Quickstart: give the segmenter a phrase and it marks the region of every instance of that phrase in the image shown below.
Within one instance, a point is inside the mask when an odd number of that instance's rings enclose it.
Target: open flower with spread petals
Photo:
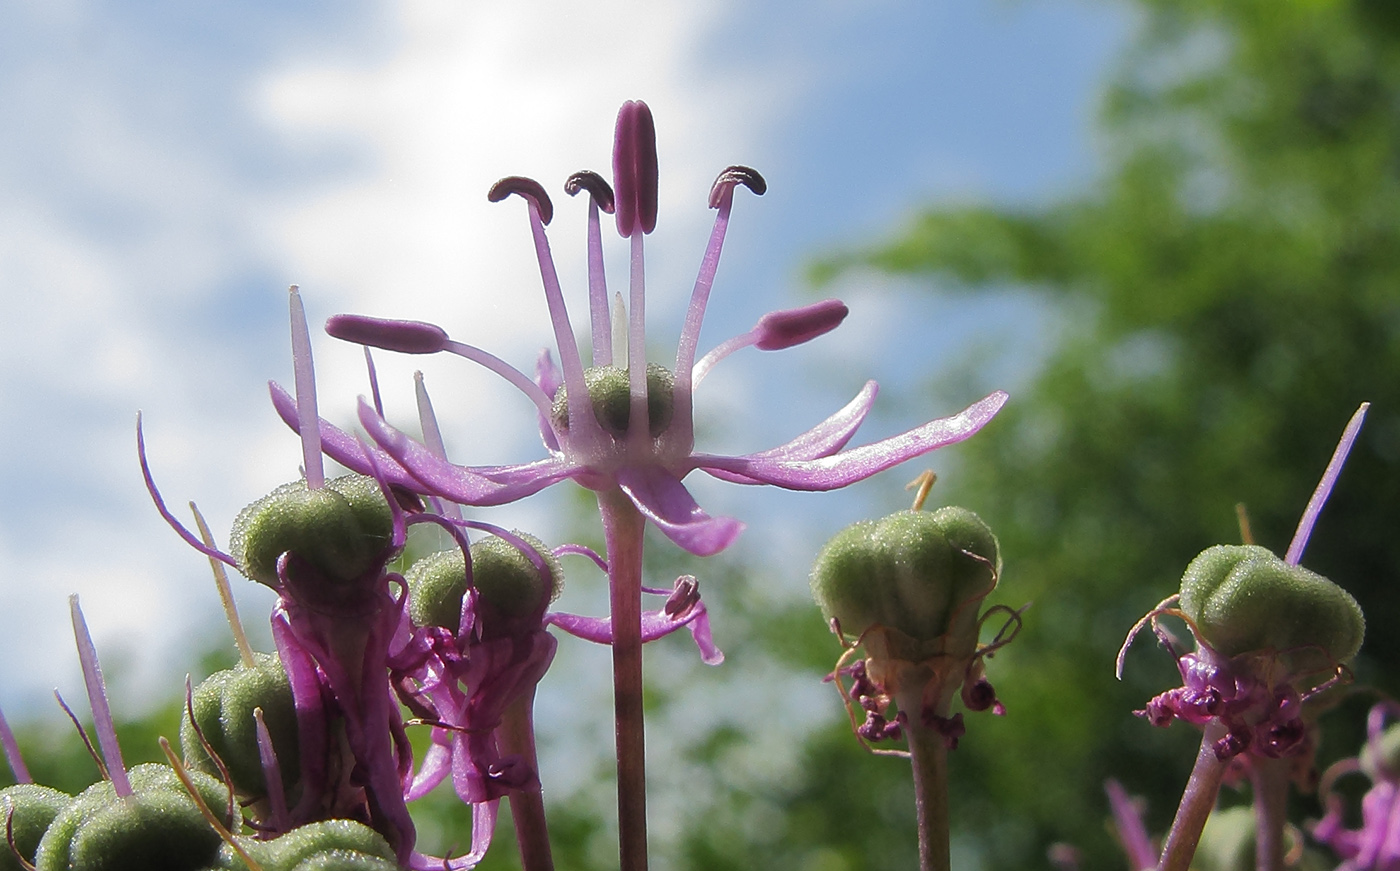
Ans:
[[[876,399],[877,385],[870,381],[846,407],[785,445],[738,457],[695,452],[692,391],[723,356],[749,345],[772,351],[804,343],[839,326],[848,309],[833,299],[764,316],[753,329],[697,360],[699,335],[738,186],[762,195],[767,185],[757,172],[737,165],[722,172],[711,190],[710,205],[719,212],[691,299],[672,370],[645,361],[644,236],[655,227],[657,194],[654,128],[645,103],[626,103],[619,114],[614,156],[614,190],[596,173],[580,172],[568,179],[567,192],[589,194],[589,291],[593,365],[586,368],[570,324],[545,230],[554,208],[542,186],[526,178],[508,177],[491,188],[492,201],[515,195],[525,199],[559,354],[559,367],[543,356],[535,379],[479,348],[456,341],[436,325],[344,315],[329,320],[328,333],[351,342],[406,353],[454,353],[486,366],[509,380],[536,405],[548,458],[524,465],[481,467],[452,465],[385,423],[367,403],[359,416],[372,438],[393,458],[391,482],[474,506],[511,502],[568,477],[596,491],[618,491],[675,543],[695,554],[710,555],[727,547],[744,528],[737,519],[710,516],[697,505],[681,480],[696,468],[725,480],[802,490],[828,490],[843,487],[939,447],[966,439],[991,419],[1007,399],[997,391],[951,417],[935,420],[895,437],[843,451]],[[618,230],[631,243],[631,273],[627,303],[620,294],[610,306],[603,266],[600,211],[615,214]],[[322,423],[323,444],[330,455],[354,470],[368,472],[368,459],[353,438]],[[274,399],[286,422],[296,425],[290,397],[275,387]]]

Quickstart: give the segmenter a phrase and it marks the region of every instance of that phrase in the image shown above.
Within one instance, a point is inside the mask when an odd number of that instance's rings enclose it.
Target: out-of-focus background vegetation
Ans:
[[[1155,730],[1129,713],[1175,679],[1168,656],[1145,641],[1132,650],[1123,682],[1113,680],[1113,660],[1128,626],[1174,589],[1184,565],[1205,546],[1239,540],[1234,504],[1246,502],[1257,541],[1281,553],[1348,416],[1363,399],[1374,404],[1346,471],[1312,538],[1304,563],[1352,590],[1368,617],[1368,638],[1355,668],[1359,692],[1325,719],[1321,762],[1355,753],[1362,714],[1375,693],[1398,690],[1400,519],[1400,5],[1380,0],[1122,0],[1139,17],[1136,41],[1114,66],[1098,120],[1106,168],[1091,187],[1035,207],[934,203],[905,223],[810,260],[812,292],[874,274],[898,276],[902,287],[939,295],[1029,294],[1051,313],[1059,331],[1044,367],[988,429],[965,446],[932,498],[974,508],[1000,535],[1006,564],[999,601],[1032,604],[1022,636],[989,664],[1008,716],[973,715],[952,764],[956,867],[1004,869],[1047,867],[1050,844],[1073,844],[1089,869],[1126,867],[1107,828],[1103,781],[1114,775],[1147,800],[1149,828],[1166,829],[1197,740],[1187,727]],[[788,695],[764,688],[818,681],[839,653],[813,608],[769,600],[760,592],[773,567],[753,548],[707,564],[705,589],[736,678],[696,666],[681,643],[651,654],[654,811],[665,866],[680,869],[884,869],[914,867],[912,792],[902,763],[864,754],[835,714],[759,759],[753,743],[770,748]],[[608,771],[604,765],[550,804],[560,868],[610,867]],[[33,727],[20,730],[38,778],[69,786],[82,780],[59,762],[84,759]],[[930,373],[927,391],[936,398],[987,391],[986,348],[974,348],[955,370]],[[465,840],[463,811],[440,801],[422,808],[429,847]],[[685,729],[696,697],[735,713],[699,735]],[[511,868],[509,835],[503,832],[499,852],[482,868]],[[657,575],[681,571],[661,546],[653,548]],[[1295,820],[1318,812],[1311,797],[1295,798]]]

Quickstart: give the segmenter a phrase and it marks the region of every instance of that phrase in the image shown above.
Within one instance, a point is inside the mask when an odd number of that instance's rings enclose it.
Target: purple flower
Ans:
[[[966,439],[987,423],[1007,401],[999,390],[956,414],[869,445],[843,451],[872,406],[878,386],[872,381],[843,409],[785,445],[741,456],[710,455],[694,449],[693,393],[700,380],[724,356],[748,345],[771,351],[806,342],[837,327],[848,310],[835,299],[764,316],[751,331],[721,344],[697,362],[699,336],[738,185],[762,195],[767,185],[756,171],[735,165],[721,173],[710,192],[710,205],[719,212],[699,271],[671,371],[645,362],[644,236],[655,227],[657,195],[654,127],[650,110],[642,102],[628,102],[618,115],[613,161],[615,192],[596,172],[578,172],[567,181],[568,194],[589,193],[588,262],[593,367],[586,369],[567,314],[545,231],[554,207],[538,182],[518,177],[503,178],[489,193],[493,202],[516,194],[525,200],[560,360],[558,369],[546,352],[540,359],[534,379],[480,348],[452,340],[442,328],[430,324],[343,315],[329,319],[326,331],[341,339],[404,353],[453,353],[486,366],[509,380],[535,404],[548,457],[533,463],[506,466],[456,466],[387,424],[370,404],[361,402],[359,420],[382,450],[362,448],[354,438],[321,420],[320,438],[327,455],[363,474],[377,463],[390,483],[466,505],[495,505],[520,499],[566,478],[601,493],[621,491],[636,509],[683,549],[702,556],[725,549],[744,528],[737,519],[708,515],[681,482],[694,469],[736,483],[773,485],[794,490],[828,490],[843,487],[939,447]],[[615,215],[619,233],[631,241],[631,267],[627,302],[620,293],[610,306],[603,265],[600,211]],[[273,402],[289,426],[300,427],[295,400],[272,384]]]
[[[1397,840],[1394,821],[1400,813],[1400,772],[1394,768],[1393,735],[1387,740],[1387,732],[1394,732],[1395,726],[1385,729],[1386,718],[1400,714],[1400,707],[1393,702],[1384,702],[1373,707],[1368,718],[1367,743],[1360,756],[1341,760],[1334,764],[1323,774],[1319,787],[1327,811],[1324,817],[1312,825],[1311,833],[1317,840],[1327,844],[1344,860],[1337,871],[1365,871],[1393,868],[1400,864],[1400,844]],[[1362,800],[1360,828],[1350,829],[1344,824],[1347,816],[1342,798],[1331,790],[1339,776],[1358,771],[1367,775],[1373,784]]]

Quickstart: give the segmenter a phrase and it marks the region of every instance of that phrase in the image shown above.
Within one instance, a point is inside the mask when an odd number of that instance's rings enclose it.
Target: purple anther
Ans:
[[[548,225],[552,219],[552,203],[542,185],[535,180],[519,176],[509,176],[499,180],[488,190],[488,200],[493,203],[502,201],[513,194],[521,196],[534,204],[544,225]]]
[[[622,105],[616,121],[613,160],[614,188],[616,192],[616,219],[620,236],[630,237],[639,232],[646,234],[653,231],[656,225],[658,193],[658,169],[654,121],[649,107],[643,101],[628,101]]]
[[[684,614],[694,607],[700,600],[697,579],[693,576],[683,576],[678,579],[672,592],[663,607],[663,612],[669,617],[677,617]]]
[[[724,195],[738,185],[742,184],[758,197],[766,193],[767,186],[765,180],[757,170],[741,165],[733,165],[722,171],[713,184],[709,198],[709,207],[713,209],[720,208]]]
[[[957,748],[959,739],[965,734],[966,729],[962,714],[957,712],[951,717],[944,717],[935,713],[930,708],[925,708],[922,713],[922,718],[924,726],[938,732],[943,738],[945,744],[950,751]]]
[[[754,331],[757,337],[754,343],[758,349],[766,351],[786,349],[809,341],[833,330],[842,323],[849,312],[848,308],[841,300],[829,299],[802,307],[768,313],[759,319]]]
[[[1302,720],[1297,718],[1272,725],[1268,728],[1258,746],[1258,752],[1273,759],[1290,755],[1305,744],[1306,728]]]
[[[991,683],[984,678],[973,682],[964,684],[961,693],[963,704],[971,711],[979,712],[992,708],[998,704],[996,693]]]
[[[614,193],[611,187],[601,175],[590,170],[583,170],[573,174],[567,179],[564,187],[567,194],[572,197],[577,195],[581,191],[587,191],[600,210],[608,214],[613,214],[615,210],[615,200]]]
[[[328,335],[347,342],[408,354],[432,354],[443,350],[449,340],[447,333],[436,325],[419,321],[382,319],[350,314],[334,315],[326,321],[325,330]]]
[[[1248,727],[1242,724],[1231,725],[1229,732],[1215,743],[1212,748],[1217,760],[1226,761],[1247,750],[1252,742],[1252,734]]]

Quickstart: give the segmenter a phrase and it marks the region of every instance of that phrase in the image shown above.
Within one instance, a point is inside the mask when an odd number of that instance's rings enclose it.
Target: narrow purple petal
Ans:
[[[900,435],[833,455],[811,459],[793,459],[781,456],[759,456],[727,457],[698,453],[692,457],[693,466],[711,473],[726,472],[761,482],[794,490],[821,491],[844,487],[935,449],[964,440],[977,432],[996,415],[1008,398],[1005,392],[997,391],[953,416],[932,421]]]
[[[322,419],[319,423],[322,450],[332,459],[354,472],[364,475],[371,475],[377,465],[380,472],[389,483],[419,493],[425,488],[390,456],[371,447],[367,449],[374,452],[374,463],[367,455],[366,451],[356,438]],[[275,409],[284,422],[295,432],[299,432],[300,425],[295,401],[287,391],[275,382],[269,381],[269,391]]]
[[[748,455],[748,459],[773,458],[793,460],[810,460],[828,456],[842,449],[862,424],[872,407],[878,392],[878,384],[873,380],[868,382],[851,402],[821,423],[794,439],[780,446]],[[762,484],[762,481],[729,472],[706,469],[710,474],[720,479],[743,484]]]
[[[536,360],[535,373],[535,382],[546,397],[552,401],[563,382],[563,375],[555,365],[549,350],[546,348],[541,350]],[[537,420],[542,440],[548,450],[556,453],[560,448],[550,417],[542,412],[537,412]]]
[[[448,340],[448,334],[439,326],[421,321],[383,319],[351,314],[334,315],[326,321],[325,331],[334,338],[361,345],[409,354],[432,354],[443,350]]]
[[[1145,871],[1156,867],[1158,858],[1142,819],[1142,812],[1137,802],[1132,799],[1117,780],[1109,778],[1105,785],[1120,842],[1134,871]]]
[[[1301,518],[1293,539],[1285,556],[1285,562],[1291,565],[1299,564],[1313,528],[1339,476],[1363,422],[1370,403],[1363,402],[1350,419],[1328,464]]]
[[[669,538],[680,547],[699,556],[710,556],[723,550],[731,544],[743,530],[744,524],[734,518],[709,516],[699,507],[679,479],[663,469],[655,467],[635,467],[621,469],[617,474],[618,485],[643,515],[650,520]]]
[[[25,764],[16,739],[2,712],[0,712],[0,743],[7,761],[17,783],[26,784],[34,782]]]
[[[671,634],[683,627],[688,627],[706,665],[720,665],[724,660],[724,655],[713,642],[707,609],[696,593],[695,601],[673,614],[669,609],[670,601],[663,608],[645,611],[641,614],[641,636],[645,644]],[[568,634],[593,643],[611,645],[613,638],[610,618],[585,616],[551,611],[544,616],[544,624],[556,626]],[[644,592],[672,596],[672,591],[643,587]],[[677,584],[689,581],[693,586],[694,578],[684,577]]]
[[[436,735],[443,730],[434,730],[434,739],[425,753],[419,770],[404,795],[406,801],[414,801],[426,795],[442,782],[451,771],[451,753],[449,744],[438,743]]]
[[[72,624],[100,748],[116,795],[123,798],[133,794],[118,742],[105,688],[105,684],[97,654],[79,604],[78,597],[75,593],[69,597]]]
[[[484,506],[504,504],[523,498],[578,472],[578,468],[558,459],[515,469],[528,471],[509,483],[500,483],[466,468],[456,466],[434,455],[430,450],[414,441],[382,420],[362,399],[359,408],[361,423],[369,434],[393,459],[415,479],[414,489],[426,489],[431,493],[465,505]]]

